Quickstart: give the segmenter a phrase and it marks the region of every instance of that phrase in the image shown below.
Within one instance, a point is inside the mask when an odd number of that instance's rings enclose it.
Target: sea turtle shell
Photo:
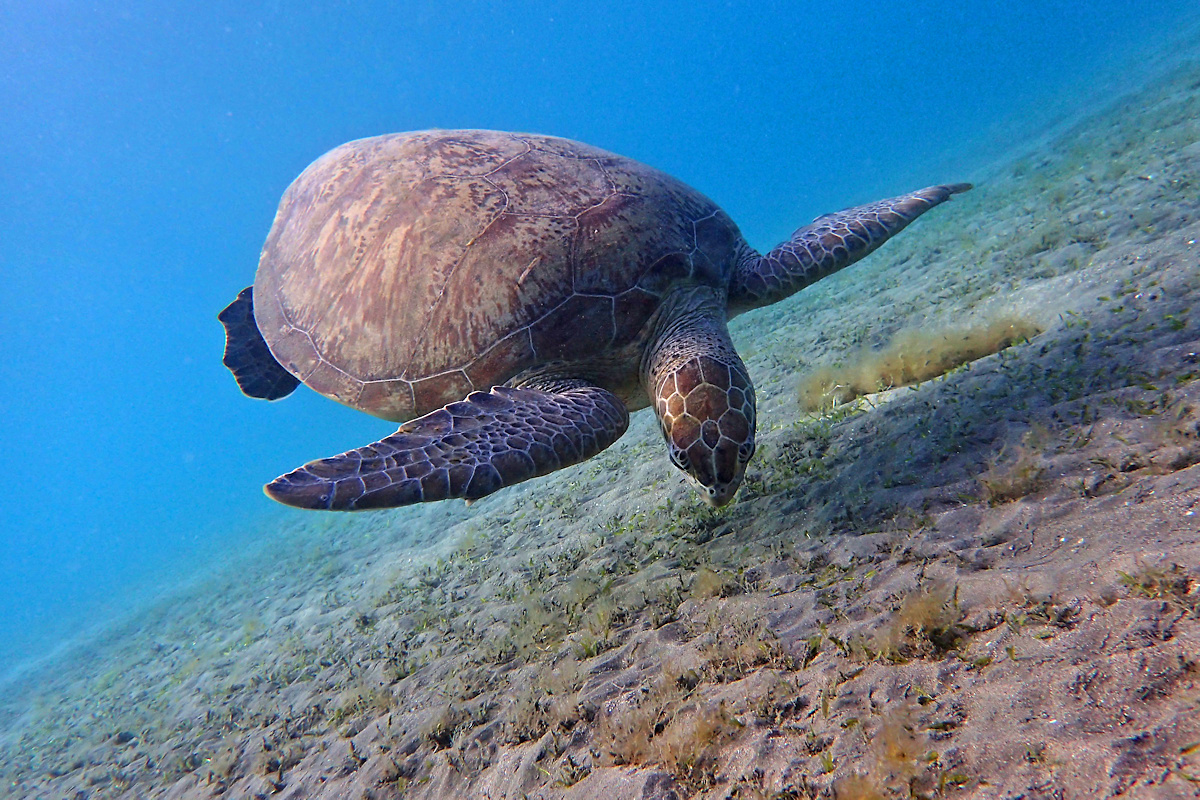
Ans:
[[[275,359],[312,389],[355,408],[391,420],[404,421],[541,365],[563,364],[562,373],[587,375],[587,365],[609,360],[634,384],[649,323],[669,288],[690,283],[725,288],[742,238],[735,224],[711,200],[663,172],[600,149],[554,137],[485,131],[422,131],[357,140],[334,149],[309,166],[286,191],[262,254],[254,287],[254,318]]]

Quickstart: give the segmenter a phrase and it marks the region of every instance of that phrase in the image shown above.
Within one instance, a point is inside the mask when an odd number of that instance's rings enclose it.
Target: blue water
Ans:
[[[1103,99],[1198,14],[1195,1],[1076,3],[1048,1],[867,4],[805,2],[654,3],[421,2],[255,3],[79,2],[4,0],[0,5],[0,274],[3,280],[0,434],[6,466],[0,570],[0,673],[132,608],[154,593],[219,564],[299,513],[275,506],[261,494],[261,483],[309,459],[367,443],[391,428],[303,390],[276,405],[244,399],[220,363],[224,337],[214,315],[249,282],[283,188],[315,157],[341,142],[374,134],[430,127],[478,127],[543,132],[579,139],[654,164],[699,188],[725,207],[756,246],[769,247],[816,214],[928,183],[971,179],[985,157]]]

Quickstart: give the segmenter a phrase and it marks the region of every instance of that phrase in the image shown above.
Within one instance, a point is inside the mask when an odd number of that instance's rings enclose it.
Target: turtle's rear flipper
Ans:
[[[373,444],[334,457],[315,461],[276,479],[265,487],[266,494],[282,503],[302,508],[352,510],[393,507],[452,498],[476,499],[508,486],[582,461],[602,451],[623,434],[628,424],[628,411],[614,394],[590,384],[561,382],[550,390],[496,387],[489,392],[472,392],[467,398],[402,425],[397,432]]]
[[[275,400],[289,395],[299,384],[299,380],[290,373],[274,358],[255,322],[253,311],[252,286],[241,291],[236,299],[218,314],[218,320],[224,325],[226,332],[226,344],[223,363],[233,374],[241,390],[248,396],[262,399]]]

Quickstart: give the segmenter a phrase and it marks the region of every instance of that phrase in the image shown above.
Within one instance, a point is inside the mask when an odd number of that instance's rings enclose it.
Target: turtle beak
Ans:
[[[739,443],[726,439],[719,440],[715,446],[710,446],[702,440],[693,441],[685,451],[677,447],[667,431],[671,461],[695,483],[702,498],[708,505],[715,508],[726,505],[733,499],[743,479],[746,467],[754,451],[753,438]]]
[[[737,482],[731,484],[708,487],[702,487],[701,496],[707,505],[713,508],[719,508],[729,503],[733,498],[740,485],[741,477],[739,476]]]
[[[701,481],[699,476],[694,476],[701,487],[701,496],[709,506],[715,508],[724,506],[732,500],[741,484],[749,458],[742,459],[741,453],[747,452],[745,448],[727,440],[721,442],[707,454],[708,468],[699,470],[706,480]],[[752,445],[749,452],[753,452]]]

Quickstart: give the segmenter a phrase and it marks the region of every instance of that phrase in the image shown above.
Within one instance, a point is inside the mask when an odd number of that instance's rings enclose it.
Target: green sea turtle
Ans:
[[[709,504],[725,505],[737,490],[755,447],[755,396],[750,378],[730,339],[726,321],[737,314],[775,302],[867,255],[925,211],[970,188],[966,183],[938,186],[820,217],[764,256],[750,248],[729,216],[702,194],[656,169],[584,144],[547,136],[481,131],[435,131],[380,136],[343,144],[311,164],[284,193],[253,282],[219,316],[228,333],[224,361],[248,396],[277,400],[301,383],[348,406],[404,424],[382,441],[300,467],[265,486],[269,496],[292,506],[327,509],[367,509],[454,498],[472,499],[593,457],[625,433],[630,411],[653,405],[673,463],[692,478]]]

